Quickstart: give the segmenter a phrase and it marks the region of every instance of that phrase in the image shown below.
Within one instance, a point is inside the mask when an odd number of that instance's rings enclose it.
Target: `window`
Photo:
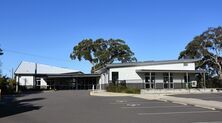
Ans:
[[[184,77],[184,81],[185,83],[190,82],[190,76],[189,75],[187,76],[185,73]],[[188,81],[187,79],[188,78]]]
[[[164,83],[164,88],[168,88],[169,83],[168,85],[169,80],[168,73],[163,73],[163,83],[164,81],[163,85]]]
[[[170,88],[173,88],[173,75],[174,74],[170,73]]]
[[[145,76],[145,82],[146,86],[145,84],[146,88],[155,88],[155,73],[151,73],[150,75],[150,73],[146,73]],[[150,78],[151,76],[151,80],[150,82]]]
[[[36,86],[41,86],[41,79],[40,78],[36,78]]]

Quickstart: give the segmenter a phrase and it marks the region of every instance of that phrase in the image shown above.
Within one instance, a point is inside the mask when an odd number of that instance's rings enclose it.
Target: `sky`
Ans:
[[[79,70],[90,74],[91,64],[87,61],[70,60],[69,56],[74,46],[78,44],[82,40],[88,38],[96,39],[101,38],[108,39],[112,38],[117,39],[124,39],[134,53],[138,61],[161,60],[166,60],[177,59],[179,54],[192,39],[210,27],[215,27],[222,26],[222,18],[221,14],[222,10],[222,0],[0,0],[0,46],[4,51],[4,55],[0,56],[2,75],[11,76],[11,72],[15,70],[21,61],[28,61]]]

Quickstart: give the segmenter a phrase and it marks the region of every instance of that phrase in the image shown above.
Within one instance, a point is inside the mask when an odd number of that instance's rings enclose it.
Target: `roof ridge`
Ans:
[[[63,69],[74,70],[72,68],[64,67],[63,67],[52,65],[41,63],[34,62],[28,61],[22,61],[21,64],[23,62],[36,64],[39,65],[44,65],[52,67],[63,68]],[[78,71],[80,70],[75,70]]]

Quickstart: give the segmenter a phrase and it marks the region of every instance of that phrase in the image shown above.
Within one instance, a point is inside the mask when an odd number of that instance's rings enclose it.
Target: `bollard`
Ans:
[[[92,85],[92,91],[94,91],[94,85]]]

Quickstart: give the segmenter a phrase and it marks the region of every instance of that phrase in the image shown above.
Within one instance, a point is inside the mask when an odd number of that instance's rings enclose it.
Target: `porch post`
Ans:
[[[170,88],[170,71],[168,74],[168,88]]]
[[[205,88],[206,88],[206,84],[205,77],[205,71],[203,74],[204,87]]]
[[[189,82],[188,78],[189,80],[188,73],[187,71],[186,74],[186,80],[187,78],[186,84],[186,88],[189,88]]]
[[[152,88],[151,85],[151,71],[149,74],[149,79],[150,79],[149,83],[150,89]]]
[[[99,83],[99,90],[102,90],[101,83],[102,80],[100,78]]]
[[[16,93],[18,93],[19,89],[20,78],[19,74],[17,77],[16,75]]]

